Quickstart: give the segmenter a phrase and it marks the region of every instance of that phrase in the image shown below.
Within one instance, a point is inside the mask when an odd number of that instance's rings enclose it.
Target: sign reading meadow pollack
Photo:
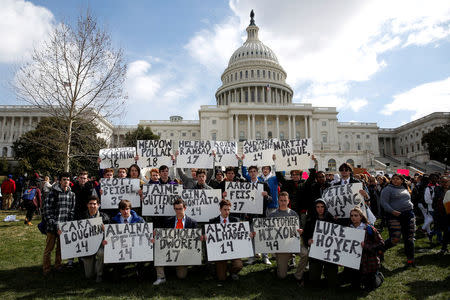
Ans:
[[[362,188],[362,183],[350,183],[350,184],[334,186],[330,187],[323,192],[322,198],[326,202],[328,210],[333,216],[337,216],[339,218],[350,218],[350,211],[356,206],[361,206],[361,202],[364,200],[362,196],[359,192]]]
[[[153,243],[150,242],[153,237],[153,223],[129,223],[127,224],[113,224],[105,225],[105,239],[107,243],[104,247],[104,263],[120,263],[144,261],[153,261]]]
[[[181,196],[183,188],[182,185],[166,184],[147,184],[143,186],[142,215],[147,216],[172,216],[176,214],[173,208],[173,202],[177,197]]]
[[[177,161],[176,164],[177,168],[203,168],[212,169],[214,160],[213,153],[213,146],[211,141],[179,141]]]
[[[309,169],[311,159],[312,151],[312,139],[300,139],[296,140],[292,140],[274,141],[274,152],[276,156],[275,164],[277,171],[305,170]]]
[[[64,259],[94,255],[98,250],[103,239],[102,218],[94,218],[90,219],[86,219],[82,220],[59,223],[58,227],[62,232],[60,236],[61,252],[62,259]]]
[[[243,143],[243,153],[245,156],[243,161],[243,165],[248,167],[254,165],[259,167],[266,166],[271,166],[274,164],[273,157],[274,152],[273,147],[274,141],[271,139],[267,140],[245,140]]]
[[[313,238],[313,242],[310,249],[309,256],[310,257],[355,269],[359,269],[361,260],[362,250],[361,242],[364,242],[365,230],[346,227],[340,225],[318,220],[316,223]]]
[[[99,154],[100,160],[101,158],[100,167],[101,169],[110,168],[115,168],[113,169],[122,168],[127,168],[134,163],[135,163],[136,149],[135,147],[125,147],[123,148],[114,148],[100,149]]]
[[[225,190],[227,194],[226,199],[231,201],[232,205],[231,208],[231,212],[240,213],[263,214],[263,198],[262,194],[263,190],[263,184],[259,183],[243,182],[225,182]]]
[[[221,195],[222,193],[220,189],[183,189],[181,195],[182,198],[185,202],[187,208],[185,214],[199,222],[206,222],[218,215],[219,209],[219,203],[221,199]]]
[[[254,238],[255,244],[255,253],[300,253],[300,235],[297,230],[300,226],[298,217],[275,217],[273,218],[257,218],[253,219],[253,230],[256,234]]]
[[[137,163],[141,169],[144,168],[158,168],[162,165],[167,165],[165,166],[171,167],[173,163],[171,156],[172,155],[173,143],[171,140],[137,140],[137,152],[139,159]]]
[[[249,222],[235,222],[237,223],[217,224],[205,224],[204,226],[206,237],[206,241],[208,261],[216,261],[241,258],[250,257],[254,255],[250,233]]]
[[[216,154],[214,159],[215,163],[215,166],[228,166],[239,167],[239,161],[237,157],[236,158],[237,152],[237,141],[210,141],[213,145]]]
[[[200,228],[196,229],[173,229],[175,228],[165,229],[157,228],[155,231],[155,266],[171,266],[194,265],[201,265],[202,261],[202,243],[200,239],[201,238],[202,232]]]
[[[120,201],[125,199],[130,201],[133,208],[140,207],[140,196],[138,192],[140,188],[140,179],[120,178],[101,178],[100,181],[102,193],[101,200],[101,209],[117,209]]]

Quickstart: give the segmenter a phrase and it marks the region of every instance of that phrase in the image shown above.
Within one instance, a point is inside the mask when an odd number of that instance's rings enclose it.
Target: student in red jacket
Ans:
[[[12,175],[8,175],[8,178],[4,180],[1,186],[1,190],[3,197],[2,205],[2,209],[5,210],[10,209],[11,205],[13,201],[13,194],[14,194],[16,190],[16,186],[15,182],[12,178]]]

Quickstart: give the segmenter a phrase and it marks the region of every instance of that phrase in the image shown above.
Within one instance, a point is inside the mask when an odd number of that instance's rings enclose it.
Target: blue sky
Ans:
[[[14,75],[15,66],[27,60],[30,49],[45,38],[53,25],[63,21],[72,21],[88,7],[111,34],[115,44],[123,49],[128,65],[126,85],[129,98],[126,109],[127,114],[113,121],[119,125],[135,125],[139,120],[168,119],[170,115],[180,115],[187,119],[197,119],[199,106],[215,104],[214,93],[220,85],[220,75],[227,66],[229,57],[245,41],[250,9],[254,9],[256,23],[260,29],[259,38],[276,53],[281,64],[288,74],[287,81],[294,90],[294,102],[311,102],[315,106],[334,106],[339,109],[338,121],[377,122],[380,127],[395,127],[435,111],[450,111],[450,1],[389,1],[385,0],[367,1],[336,1],[330,0],[302,1],[238,0],[222,1],[46,1],[0,0],[0,35],[2,39],[0,46],[0,104],[20,104],[8,86]]]

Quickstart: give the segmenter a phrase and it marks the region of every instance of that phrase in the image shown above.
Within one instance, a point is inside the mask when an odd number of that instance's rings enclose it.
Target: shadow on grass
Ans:
[[[416,256],[415,261],[417,268],[419,268],[432,265],[446,269],[450,264],[450,256],[446,255],[444,256],[440,254],[436,253],[428,253],[425,255]],[[390,277],[407,270],[410,268],[406,264],[398,268],[391,270],[382,267],[381,271],[385,277]]]
[[[423,299],[435,295],[439,293],[445,293],[445,292],[449,293],[450,276],[447,276],[446,278],[440,281],[422,280],[417,280],[406,284],[409,288],[409,293],[417,299]]]

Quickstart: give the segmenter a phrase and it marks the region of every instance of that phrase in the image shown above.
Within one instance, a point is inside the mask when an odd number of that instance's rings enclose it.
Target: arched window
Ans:
[[[256,134],[256,139],[259,140],[261,139],[261,132],[257,131]]]
[[[331,159],[329,160],[328,161],[328,167],[329,171],[336,171],[336,163],[335,159]]]
[[[240,73],[240,79],[242,79],[242,75],[243,75],[241,70]]]
[[[272,132],[270,131],[268,131],[268,138],[272,138],[273,136]]]
[[[245,78],[248,78],[248,71],[245,71]]]
[[[354,161],[353,159],[348,159],[346,162],[352,166],[354,167],[355,166]]]

